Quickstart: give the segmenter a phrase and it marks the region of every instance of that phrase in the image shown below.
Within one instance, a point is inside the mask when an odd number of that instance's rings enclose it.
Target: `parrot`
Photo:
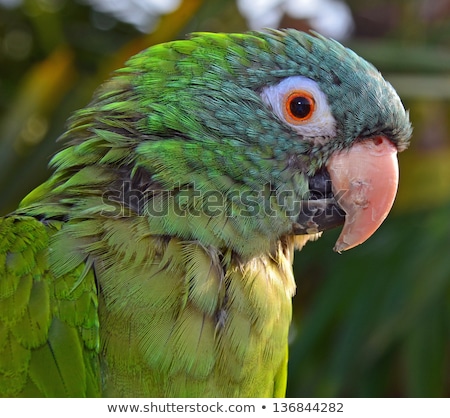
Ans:
[[[296,284],[292,267],[294,252],[332,228],[343,227],[333,250],[341,253],[366,241],[389,214],[397,192],[399,172],[397,154],[408,147],[412,133],[409,115],[395,90],[374,66],[338,42],[314,32],[305,33],[292,29],[268,29],[241,33],[193,33],[185,38],[151,46],[132,57],[95,91],[90,103],[70,116],[66,130],[59,139],[63,145],[50,161],[52,172],[48,180],[30,192],[15,210],[0,219],[0,396],[7,397],[285,397],[287,383],[288,339]]]

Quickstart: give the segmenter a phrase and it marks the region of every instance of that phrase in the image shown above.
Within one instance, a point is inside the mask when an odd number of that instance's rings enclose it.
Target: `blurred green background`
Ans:
[[[87,104],[94,89],[131,55],[152,44],[182,37],[190,31],[241,31],[266,25],[306,30],[312,28],[337,38],[376,65],[397,89],[410,113],[415,130],[411,148],[400,156],[401,181],[398,197],[392,213],[376,234],[365,244],[341,256],[331,250],[340,231],[331,231],[296,255],[295,265],[298,293],[294,300],[294,319],[291,338],[288,396],[304,397],[448,397],[450,392],[450,174],[449,100],[450,96],[450,0],[315,0],[251,0],[152,0],[111,2],[98,0],[0,0],[0,215],[12,211],[25,194],[48,177],[47,163],[59,146],[55,141],[64,130],[65,121],[71,112]]]

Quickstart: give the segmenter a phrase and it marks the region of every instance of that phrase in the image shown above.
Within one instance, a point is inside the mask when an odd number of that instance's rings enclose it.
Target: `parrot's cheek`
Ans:
[[[334,248],[338,252],[344,251],[354,247],[364,242],[377,230],[388,214],[393,204],[397,191],[399,174],[396,147],[384,136],[377,137],[358,142],[349,149],[334,154],[327,163],[327,167],[332,183],[333,193],[339,205],[346,213],[344,226]]]

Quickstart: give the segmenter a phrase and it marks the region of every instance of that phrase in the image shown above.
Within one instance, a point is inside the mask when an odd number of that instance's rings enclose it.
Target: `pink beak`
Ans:
[[[378,228],[387,216],[393,204],[397,192],[399,175],[397,157],[397,151],[395,145],[382,135],[358,142],[349,149],[333,154],[327,164],[327,168],[332,182],[333,192],[338,204],[346,213],[344,226],[334,248],[338,252],[348,250],[366,241]]]

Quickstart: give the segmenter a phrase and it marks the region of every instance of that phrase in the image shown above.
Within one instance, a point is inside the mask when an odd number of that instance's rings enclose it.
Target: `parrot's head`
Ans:
[[[382,222],[393,204],[398,182],[397,152],[406,149],[412,131],[408,115],[395,91],[373,66],[335,41],[293,30],[240,34],[194,34],[188,39],[154,46],[131,58],[125,67],[99,89],[89,106],[74,115],[66,135],[70,145],[54,158],[53,164],[59,174],[60,190],[67,192],[80,186],[72,178],[87,169],[83,178],[91,178],[90,190],[102,190],[104,216],[148,216],[151,231],[157,234],[178,235],[185,239],[195,239],[207,245],[230,246],[238,253],[253,253],[264,250],[281,237],[302,234],[313,234],[338,225],[345,224],[334,250],[346,250],[366,240]],[[117,204],[126,211],[117,213]],[[114,209],[104,211],[107,205]]]

